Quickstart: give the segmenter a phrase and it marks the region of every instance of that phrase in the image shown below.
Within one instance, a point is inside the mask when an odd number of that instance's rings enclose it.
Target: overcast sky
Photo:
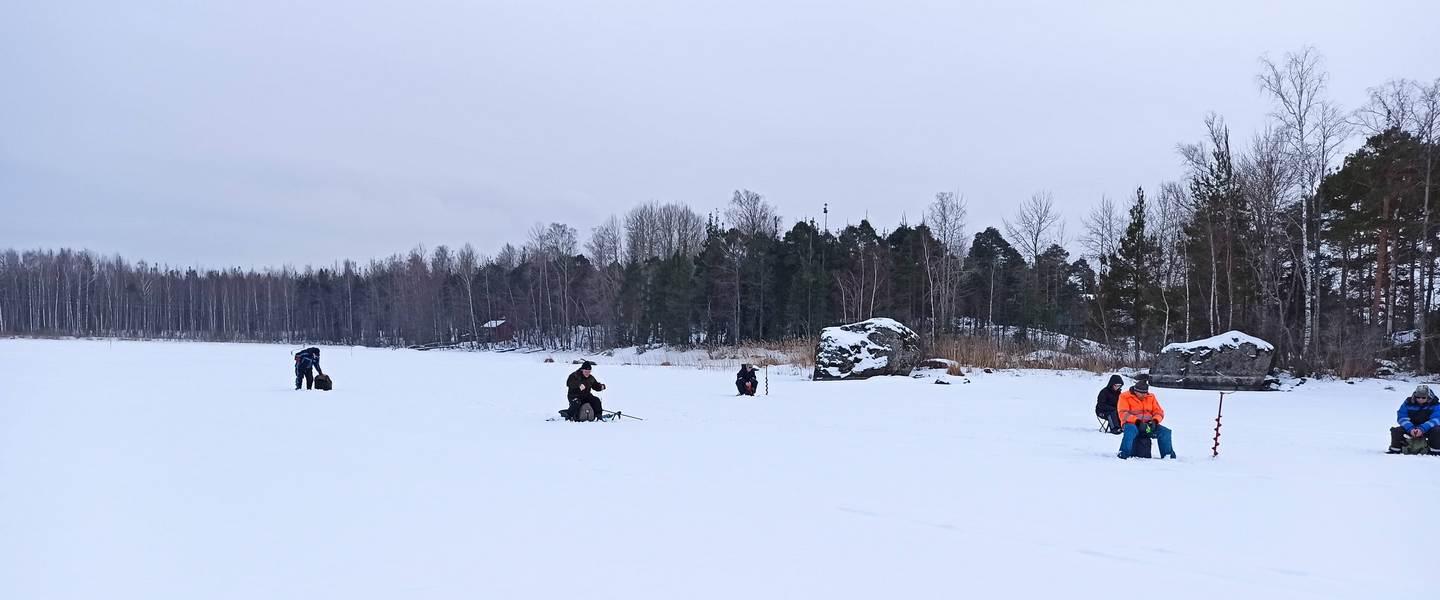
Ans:
[[[149,2],[10,0],[0,3],[0,247],[80,247],[178,265],[321,265],[467,241],[489,254],[506,242],[520,243],[533,222],[565,221],[587,239],[591,226],[642,201],[685,202],[701,213],[720,208],[737,187],[760,191],[790,219],[814,216],[829,202],[832,228],[869,216],[880,229],[918,220],[936,191],[957,191],[970,201],[970,232],[998,222],[1035,191],[1050,190],[1078,233],[1079,219],[1103,194],[1118,198],[1184,174],[1174,145],[1201,139],[1206,111],[1224,115],[1241,141],[1264,122],[1269,105],[1256,86],[1257,59],[1313,44],[1326,56],[1333,98],[1351,109],[1364,99],[1366,88],[1395,77],[1440,77],[1440,2],[1052,2],[750,1],[682,2],[418,1],[383,3],[278,0]]]

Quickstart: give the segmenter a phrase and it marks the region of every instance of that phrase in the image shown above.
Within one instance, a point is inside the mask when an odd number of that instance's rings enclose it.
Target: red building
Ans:
[[[505,319],[499,319],[487,322],[481,326],[478,333],[478,343],[491,343],[508,342],[512,340],[514,336],[514,330],[512,325]]]

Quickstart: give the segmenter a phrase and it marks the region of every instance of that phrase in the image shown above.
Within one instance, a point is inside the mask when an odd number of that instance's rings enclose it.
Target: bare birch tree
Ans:
[[[477,253],[471,244],[466,243],[456,255],[456,266],[458,270],[458,275],[465,289],[470,327],[471,339],[472,343],[478,341],[478,325],[476,315],[474,299],[474,280],[478,272],[479,265]]]
[[[1328,85],[1328,75],[1323,69],[1323,59],[1314,47],[1306,47],[1295,53],[1288,53],[1280,64],[1267,57],[1261,57],[1261,72],[1257,77],[1260,87],[1271,96],[1275,106],[1272,116],[1279,122],[1299,190],[1298,197],[1301,207],[1301,245],[1306,251],[1301,254],[1302,271],[1305,276],[1304,324],[1302,328],[1301,356],[1311,357],[1319,325],[1319,250],[1318,229],[1314,229],[1318,215],[1316,194],[1321,180],[1345,132],[1344,121],[1336,107],[1327,103],[1323,97]]]
[[[965,232],[968,207],[964,199],[951,192],[939,192],[928,208],[925,223],[940,246],[936,255],[935,264],[929,263],[931,252],[926,252],[926,271],[931,293],[931,312],[938,325],[932,329],[932,336],[939,331],[949,330],[954,319],[961,275],[966,248]]]
[[[1055,208],[1053,196],[1050,192],[1037,192],[1021,204],[1014,217],[1013,221],[1008,219],[1002,221],[1007,235],[1019,251],[1033,264],[1042,252],[1052,244],[1063,243],[1063,218]]]

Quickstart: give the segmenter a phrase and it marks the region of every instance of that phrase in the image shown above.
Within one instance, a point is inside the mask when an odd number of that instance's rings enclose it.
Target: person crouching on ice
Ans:
[[[1171,430],[1160,424],[1164,417],[1164,412],[1155,395],[1149,391],[1149,375],[1139,375],[1134,385],[1120,395],[1117,404],[1117,411],[1120,419],[1124,426],[1122,440],[1118,457],[1127,460],[1137,436],[1146,435],[1158,439],[1160,448],[1161,458],[1176,458],[1171,442]]]
[[[1430,455],[1440,455],[1440,411],[1436,408],[1440,401],[1427,385],[1422,384],[1417,386],[1410,396],[1402,404],[1397,413],[1398,426],[1391,429],[1391,442],[1387,452],[1393,454],[1402,453],[1412,440],[1425,438],[1428,442],[1428,451]]]
[[[737,390],[740,395],[745,395],[754,396],[758,385],[758,381],[755,367],[749,364],[742,364],[739,371],[736,376],[736,384]]]
[[[567,379],[567,399],[569,403],[569,409],[562,412],[566,419],[575,421],[597,419],[603,414],[601,400],[592,393],[596,391],[603,391],[606,387],[592,376],[592,371],[594,364],[586,360],[577,371],[571,373]],[[590,419],[582,418],[581,406],[586,404],[591,407]]]

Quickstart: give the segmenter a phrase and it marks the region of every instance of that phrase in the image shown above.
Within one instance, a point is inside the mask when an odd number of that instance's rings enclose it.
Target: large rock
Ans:
[[[1197,389],[1233,390],[1263,390],[1269,386],[1268,377],[1274,357],[1274,348],[1270,343],[1238,331],[1231,331],[1210,338],[1191,342],[1169,344],[1165,347],[1150,370],[1151,383],[1158,386]]]
[[[857,323],[823,329],[817,350],[814,380],[862,379],[882,375],[908,375],[918,362],[920,357],[919,336],[903,324],[888,318],[877,318]]]

